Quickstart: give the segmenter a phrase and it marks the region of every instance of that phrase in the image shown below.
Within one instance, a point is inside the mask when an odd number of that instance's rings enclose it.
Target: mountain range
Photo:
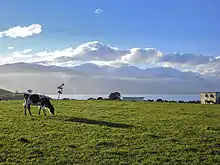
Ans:
[[[119,91],[125,94],[196,94],[202,91],[219,91],[220,88],[218,84],[219,78],[200,75],[193,72],[183,72],[170,67],[159,67],[143,69],[133,66],[124,66],[120,67],[102,66],[90,63],[83,64],[76,66],[70,67],[47,66],[31,63],[16,63],[12,64],[0,65],[0,87],[12,91],[18,91],[22,92],[28,89],[32,89],[36,92],[48,94],[56,94],[56,88],[59,84],[64,83],[64,94],[109,94],[110,92]]]

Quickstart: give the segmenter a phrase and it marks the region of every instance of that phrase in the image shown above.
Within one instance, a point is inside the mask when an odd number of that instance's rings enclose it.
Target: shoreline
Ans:
[[[139,101],[158,102],[198,102],[199,99],[200,101],[200,95],[195,95],[189,94],[191,95],[182,94],[184,95],[170,94],[169,95],[159,94],[155,95],[151,94],[134,94],[130,95],[122,94],[121,96],[121,100],[126,101]],[[90,95],[80,94],[62,94],[60,100],[107,100],[109,96],[108,94],[103,95],[101,94],[94,94]],[[0,95],[0,100],[23,100],[23,94],[19,93],[20,94],[12,94]],[[57,100],[57,94],[50,95],[46,94],[44,94],[54,100]]]

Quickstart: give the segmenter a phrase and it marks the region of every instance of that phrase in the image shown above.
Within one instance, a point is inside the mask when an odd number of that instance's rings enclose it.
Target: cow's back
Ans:
[[[41,102],[40,97],[39,99],[39,95],[35,94],[33,94],[29,96],[30,101],[35,104]]]

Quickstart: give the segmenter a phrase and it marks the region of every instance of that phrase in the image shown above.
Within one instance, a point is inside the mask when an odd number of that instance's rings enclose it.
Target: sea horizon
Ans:
[[[121,97],[144,97],[144,100],[152,99],[155,100],[159,99],[168,100],[178,101],[180,100],[185,101],[189,101],[200,100],[200,94],[121,94]],[[62,94],[60,97],[60,99],[64,99],[64,98],[80,100],[86,100],[90,98],[98,99],[96,98],[99,98],[97,97],[108,98],[109,94]],[[57,99],[58,97],[58,95],[56,94],[46,94],[50,97],[54,99]]]

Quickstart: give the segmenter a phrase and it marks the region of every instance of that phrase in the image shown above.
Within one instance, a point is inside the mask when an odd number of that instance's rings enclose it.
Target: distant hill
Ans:
[[[12,92],[2,89],[0,89],[0,95],[13,94]]]
[[[82,72],[65,67],[53,66],[45,66],[37,64],[25,63],[22,62],[18,63],[10,64],[0,65],[0,74],[13,73],[37,73],[35,72],[42,73],[58,73],[62,72],[67,74],[76,75],[87,75],[87,74]]]
[[[62,83],[65,83],[64,92],[66,94],[108,94],[114,91],[119,91],[124,94],[197,94],[203,91],[219,91],[220,87],[218,83],[220,78],[212,76],[207,77],[191,72],[182,72],[173,68],[165,67],[159,67],[143,69],[133,66],[123,66],[119,67],[101,66],[89,63],[71,67],[45,66],[37,64],[25,63],[16,63],[12,64],[0,65],[0,82],[2,87],[15,91],[15,90],[22,91],[27,91],[27,89],[33,89],[35,93],[54,94],[57,92],[57,86]]]

